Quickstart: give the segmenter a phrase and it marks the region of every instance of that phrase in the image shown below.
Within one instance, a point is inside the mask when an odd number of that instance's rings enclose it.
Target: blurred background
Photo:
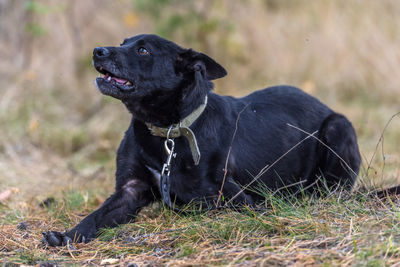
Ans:
[[[360,148],[364,161],[360,177],[370,186],[385,186],[399,183],[400,141],[400,120],[396,115],[384,132],[385,125],[400,109],[400,2],[396,0],[347,0],[325,1],[289,0],[210,0],[199,1],[169,0],[122,0],[114,1],[100,0],[92,1],[22,0],[18,1],[0,0],[0,201],[23,208],[31,203],[72,189],[92,193],[101,200],[113,190],[116,150],[131,117],[120,102],[100,94],[95,87],[94,80],[97,75],[91,64],[92,49],[97,46],[119,45],[124,38],[141,33],[156,33],[185,47],[190,47],[210,55],[227,69],[229,76],[216,81],[215,92],[240,96],[271,85],[286,84],[297,86],[317,97],[337,111],[349,117],[358,133]]]

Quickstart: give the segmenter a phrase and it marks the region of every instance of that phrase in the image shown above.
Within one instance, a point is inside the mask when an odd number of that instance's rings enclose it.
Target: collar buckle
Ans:
[[[202,104],[186,117],[176,124],[172,124],[171,126],[167,128],[159,127],[155,126],[150,123],[146,123],[146,124],[152,135],[167,138],[165,145],[166,150],[167,149],[167,145],[168,140],[174,141],[171,139],[183,136],[188,140],[190,149],[192,154],[193,162],[194,160],[195,165],[199,165],[200,157],[201,155],[194,132],[189,128],[200,116],[204,111],[207,104],[208,97],[206,96],[203,104]]]

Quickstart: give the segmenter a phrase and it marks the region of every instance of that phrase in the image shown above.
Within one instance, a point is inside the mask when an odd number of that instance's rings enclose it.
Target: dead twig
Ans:
[[[216,205],[216,207],[219,207],[219,204],[223,193],[222,193],[226,179],[228,168],[228,163],[232,147],[233,142],[236,136],[236,135],[238,128],[238,123],[241,115],[243,111],[247,108],[250,103],[249,103],[245,105],[245,106],[238,114],[237,118],[236,119],[235,128],[231,141],[226,159],[224,169],[224,173],[223,180],[221,184],[221,188],[220,188],[218,197]]]
[[[379,139],[376,145],[375,149],[371,158],[369,162],[368,163],[367,168],[365,174],[365,176],[368,176],[368,173],[371,167],[373,159],[374,159],[378,150],[379,145],[381,142],[383,143],[384,134],[392,121],[394,118],[400,115],[400,112],[398,112],[391,116],[391,117],[387,122],[385,125],[384,129],[382,131]],[[381,145],[383,146],[383,144]],[[383,149],[383,147],[381,148]]]

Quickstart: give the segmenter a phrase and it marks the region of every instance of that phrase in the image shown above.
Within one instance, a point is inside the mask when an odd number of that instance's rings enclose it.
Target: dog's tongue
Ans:
[[[128,81],[126,80],[121,78],[113,77],[112,76],[111,80],[114,80],[118,83],[124,84]]]
[[[114,80],[115,81],[118,83],[123,84],[125,84],[129,81],[127,80],[122,78],[114,77],[108,74],[107,73],[104,77],[104,79],[110,81]]]

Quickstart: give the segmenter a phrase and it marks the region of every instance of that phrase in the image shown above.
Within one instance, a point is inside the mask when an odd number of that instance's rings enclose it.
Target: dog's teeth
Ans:
[[[131,86],[133,84],[129,81],[127,81],[125,85]]]
[[[110,75],[107,79],[107,81],[111,81],[111,77]]]

